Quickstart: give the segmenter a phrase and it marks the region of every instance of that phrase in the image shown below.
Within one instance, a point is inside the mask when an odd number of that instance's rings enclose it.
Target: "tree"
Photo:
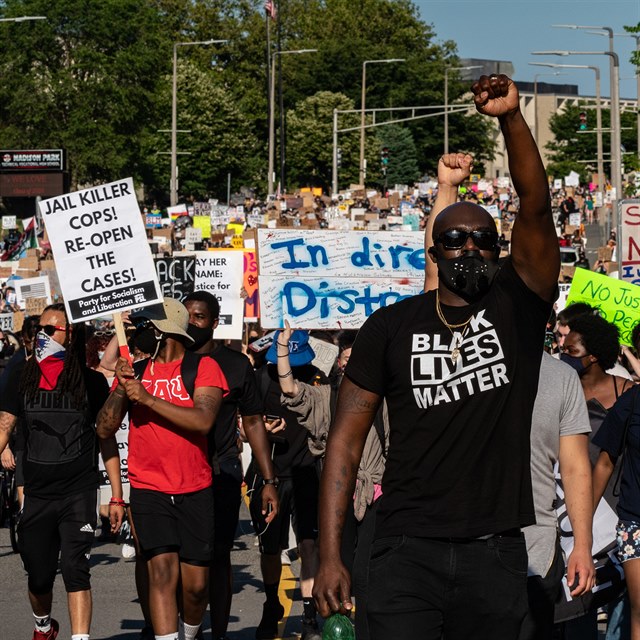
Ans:
[[[378,135],[382,147],[388,150],[388,160],[386,178],[385,183],[390,186],[397,184],[412,184],[420,177],[417,161],[417,152],[411,131],[404,127],[397,125],[387,125],[380,128]]]

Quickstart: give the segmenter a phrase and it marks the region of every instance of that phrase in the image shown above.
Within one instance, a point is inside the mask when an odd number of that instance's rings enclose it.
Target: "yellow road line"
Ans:
[[[279,599],[284,608],[284,616],[278,626],[278,637],[283,640],[287,640],[284,635],[293,603],[293,597],[297,584],[297,579],[291,570],[290,565],[282,565],[282,569],[278,592]],[[248,510],[250,501],[247,492],[247,487],[243,484],[242,491],[242,495]]]

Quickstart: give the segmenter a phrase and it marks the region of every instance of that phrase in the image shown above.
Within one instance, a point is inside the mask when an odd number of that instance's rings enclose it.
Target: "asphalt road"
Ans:
[[[96,539],[92,554],[92,584],[94,608],[91,634],[92,640],[137,640],[143,624],[134,584],[134,561],[123,559],[120,545]],[[259,556],[247,510],[243,503],[236,544],[232,556],[234,571],[234,594],[228,640],[254,640],[255,629],[260,620],[264,598],[259,567]],[[33,620],[28,602],[26,576],[18,556],[11,551],[8,528],[0,528],[0,640],[26,640],[32,638]],[[299,572],[299,562],[295,561],[291,567],[284,566],[280,597],[287,613],[280,627],[281,638],[295,638],[300,628],[302,609],[297,579],[293,576]],[[62,579],[59,574],[54,588],[53,616],[60,622],[59,640],[64,640],[70,637],[66,600]],[[208,612],[205,619],[205,638],[210,639]]]

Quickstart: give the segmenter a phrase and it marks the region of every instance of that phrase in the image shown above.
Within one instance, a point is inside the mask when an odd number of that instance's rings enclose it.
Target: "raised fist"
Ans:
[[[462,153],[451,153],[449,154],[444,154],[440,159],[438,163],[438,185],[445,186],[457,187],[469,178],[473,164],[473,158],[471,155]]]
[[[512,80],[503,74],[497,75],[494,74],[489,76],[483,75],[473,84],[472,89],[474,96],[474,101],[477,111],[487,116],[498,117],[519,110],[519,95],[516,87]]]

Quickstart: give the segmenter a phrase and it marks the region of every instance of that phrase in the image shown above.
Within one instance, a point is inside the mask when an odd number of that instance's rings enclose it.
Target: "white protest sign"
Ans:
[[[288,230],[266,230],[258,229],[259,264],[260,316],[264,328],[282,327],[285,317],[293,326],[303,328],[359,328],[373,311],[420,292],[424,283],[425,254],[423,245],[424,237],[421,232],[347,232]]]
[[[128,445],[129,423],[129,417],[127,412],[123,418],[120,427],[116,432],[115,436],[118,448],[120,463],[120,474],[122,483],[129,483],[128,474]],[[100,479],[101,486],[109,486],[110,484],[103,460],[102,456],[98,456]]]
[[[188,227],[185,232],[185,237],[187,244],[193,244],[198,243],[202,241],[202,229],[198,228]]]
[[[554,179],[554,181],[553,188],[556,190],[562,189],[563,183],[562,179]]]
[[[579,227],[581,222],[581,215],[578,211],[577,213],[571,213],[569,216],[569,224],[570,226]]]
[[[566,186],[576,187],[579,186],[579,175],[576,171],[571,171],[569,175],[564,177],[564,182]]]
[[[17,220],[15,215],[13,216],[2,216],[2,228],[6,230],[15,229],[17,228]]]
[[[338,346],[310,336],[309,339],[309,343],[315,354],[312,364],[324,372],[328,377],[339,354],[339,348]]]
[[[44,298],[47,305],[51,304],[51,295],[49,279],[47,276],[38,276],[40,277],[14,280],[12,284],[14,285],[16,293],[16,302],[20,309],[25,309],[27,299]]]
[[[6,332],[13,332],[14,328],[14,313],[4,313],[0,315],[0,330]]]
[[[621,263],[622,269],[620,275],[620,279],[636,285],[640,284],[640,200],[623,200],[619,204],[621,235],[620,249],[621,253]]]
[[[39,205],[52,247],[68,318],[72,323],[100,317],[113,312],[137,308],[163,301],[142,217],[138,206],[132,178],[122,180],[41,201]]]
[[[498,205],[494,204],[495,205],[482,205],[485,210],[495,219],[500,217],[500,210]]]
[[[219,323],[214,336],[218,339],[241,339],[243,334],[243,323],[244,301],[241,295],[244,278],[244,250],[219,250],[196,252],[196,272],[194,290],[205,290],[216,296],[220,303],[220,310]]]

